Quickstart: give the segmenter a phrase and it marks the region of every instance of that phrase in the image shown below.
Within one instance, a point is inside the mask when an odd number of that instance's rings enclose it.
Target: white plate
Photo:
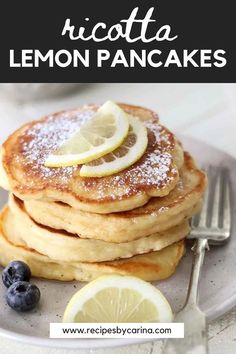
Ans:
[[[82,285],[78,282],[74,282],[64,283],[56,281],[34,280],[41,290],[41,297],[40,306],[34,311],[24,314],[15,312],[9,308],[4,300],[5,289],[0,280],[0,335],[16,340],[37,345],[64,348],[101,348],[118,346],[144,342],[144,340],[127,339],[113,340],[92,339],[58,340],[48,338],[49,334],[49,322],[60,322],[64,310],[68,301],[71,297]],[[236,260],[235,256],[236,252],[235,217],[233,224],[232,238],[228,244],[220,248],[214,247],[206,255],[205,262],[201,279],[200,292],[200,305],[209,320],[214,319],[232,308],[236,303]],[[158,286],[163,292],[170,302],[174,311],[179,310],[184,303],[186,295],[191,265],[191,252],[188,250],[187,254],[182,261],[175,274],[169,279],[165,281],[159,282]],[[231,180],[236,178],[236,160],[224,153],[199,141],[192,140],[182,137],[186,149],[192,152],[194,156],[200,164],[206,164],[223,165],[229,167],[231,174]],[[232,185],[232,196],[234,208],[235,208],[236,190],[236,184]],[[6,193],[1,192],[1,205],[6,201]]]

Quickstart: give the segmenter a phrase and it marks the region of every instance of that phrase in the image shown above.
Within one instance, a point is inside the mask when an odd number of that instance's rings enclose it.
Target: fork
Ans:
[[[163,353],[166,354],[203,354],[208,353],[206,319],[205,315],[200,309],[198,305],[198,287],[200,275],[206,249],[210,249],[208,245],[221,245],[230,239],[231,225],[230,181],[228,169],[224,168],[217,168],[210,166],[207,170],[209,185],[204,197],[204,201],[201,213],[191,219],[192,230],[188,238],[195,239],[194,245],[192,249],[194,256],[187,297],[185,304],[181,311],[177,313],[174,322],[183,322],[185,327],[185,334],[184,339],[167,339],[164,345]]]

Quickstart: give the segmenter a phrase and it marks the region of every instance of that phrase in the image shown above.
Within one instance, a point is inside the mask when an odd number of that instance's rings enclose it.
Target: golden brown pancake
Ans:
[[[180,241],[159,251],[153,252],[147,254],[135,256],[127,259],[108,262],[91,263],[79,262],[74,262],[56,261],[32,249],[22,246],[17,246],[8,240],[8,235],[3,232],[2,227],[3,221],[0,213],[0,264],[5,267],[11,260],[21,260],[28,264],[31,270],[33,276],[64,281],[76,280],[81,281],[90,281],[102,275],[109,274],[131,275],[139,277],[145,280],[152,281],[164,279],[173,274],[178,264],[184,253],[184,241]]]
[[[152,198],[145,206],[124,212],[106,214],[106,215],[84,212],[74,208],[66,204],[55,202],[49,202],[29,200],[24,202],[25,209],[30,216],[39,223],[57,229],[64,229],[83,238],[87,238],[103,240],[109,242],[126,242],[144,237],[157,232],[163,232],[181,223],[192,216],[199,211],[200,206],[203,193],[206,187],[206,176],[196,165],[191,156],[185,152],[185,161],[180,173],[180,178],[175,189],[170,192],[168,196]],[[11,206],[11,197],[9,202]]]
[[[119,244],[107,242],[99,240],[83,239],[79,237],[61,230],[56,230],[42,226],[36,223],[28,216],[23,207],[19,202],[11,203],[11,210],[6,207],[3,212],[3,223],[2,227],[3,233],[8,235],[8,239],[16,245],[23,246],[34,249],[43,254],[56,261],[77,262],[94,262],[109,261],[122,258],[129,258],[135,255],[160,250],[186,237],[189,232],[189,226],[187,221],[162,233],[157,233],[137,240]]]
[[[139,107],[122,104],[120,105],[124,110],[142,120],[148,129],[148,147],[141,159],[129,168],[115,175],[97,178],[79,177],[80,166],[57,168],[44,167],[44,162],[48,155],[52,153],[85,122],[92,117],[98,106],[90,105],[73,110],[57,113],[25,125],[12,134],[2,146],[2,164],[4,171],[2,186],[6,188],[6,177],[10,189],[15,195],[24,200],[61,201],[81,210],[98,213],[107,213],[128,210],[144,205],[151,197],[168,195],[178,181],[179,175],[178,170],[181,166],[183,161],[183,152],[174,135],[158,123],[156,114],[149,110]]]

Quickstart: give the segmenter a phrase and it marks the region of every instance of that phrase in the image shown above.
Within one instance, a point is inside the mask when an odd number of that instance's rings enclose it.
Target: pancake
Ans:
[[[161,197],[167,195],[177,184],[179,177],[178,171],[183,162],[183,150],[173,134],[159,124],[155,112],[139,107],[121,104],[120,105],[125,111],[144,121],[148,131],[148,146],[142,158],[130,167],[119,173],[111,176],[97,178],[79,177],[80,166],[76,166],[60,168],[49,168],[44,166],[44,162],[48,155],[52,153],[85,122],[92,117],[99,107],[95,105],[89,105],[73,110],[57,113],[25,125],[12,134],[3,145],[1,151],[3,168],[1,182],[3,187],[8,186],[10,191],[23,200],[60,201],[80,210],[97,213],[107,213],[131,210],[147,203],[151,197]]]
[[[124,260],[109,262],[92,263],[55,261],[46,256],[26,247],[14,245],[2,231],[2,216],[0,216],[0,264],[5,267],[10,261],[17,260],[23,261],[29,265],[33,276],[50,279],[65,281],[77,280],[80,281],[90,281],[102,275],[110,274],[133,275],[148,281],[153,281],[167,278],[173,274],[178,264],[184,253],[184,241],[180,241],[159,251],[149,253],[144,255],[140,255]]]
[[[196,165],[191,156],[186,152],[184,165],[180,171],[180,178],[176,187],[167,196],[160,198],[152,198],[145,206],[129,211],[117,213],[111,213],[106,215],[84,212],[74,208],[66,204],[55,202],[48,202],[33,200],[24,200],[24,205],[27,212],[31,217],[39,223],[57,229],[62,229],[74,234],[78,234],[82,238],[90,238],[119,243],[126,242],[150,235],[157,232],[163,232],[183,222],[195,213],[199,211],[199,204],[206,186],[206,176]],[[198,204],[198,210],[195,208]]]
[[[56,261],[77,262],[95,262],[108,261],[123,258],[128,258],[138,254],[143,254],[152,251],[160,250],[186,237],[189,232],[189,226],[187,221],[163,233],[158,233],[133,241],[119,244],[115,243],[109,243],[104,241],[87,239],[82,239],[69,233],[48,228],[43,227],[32,220],[24,210],[23,205],[18,201],[11,201],[11,210],[5,207],[2,217],[2,229],[4,234],[8,235],[9,241],[19,246],[25,246],[41,253]]]

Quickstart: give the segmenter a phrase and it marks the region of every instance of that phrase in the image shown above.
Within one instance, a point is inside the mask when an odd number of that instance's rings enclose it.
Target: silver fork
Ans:
[[[175,317],[174,322],[183,322],[185,326],[185,334],[184,339],[169,339],[165,342],[163,352],[165,354],[184,354],[189,353],[200,354],[204,354],[208,352],[206,319],[205,315],[198,306],[198,287],[200,275],[206,249],[210,249],[208,245],[222,245],[230,238],[231,226],[230,183],[228,170],[224,168],[218,168],[208,167],[207,172],[209,186],[205,194],[203,207],[201,213],[193,218],[191,222],[192,230],[189,236],[190,239],[195,239],[194,245],[192,249],[194,256],[190,280],[186,302],[183,308]]]

